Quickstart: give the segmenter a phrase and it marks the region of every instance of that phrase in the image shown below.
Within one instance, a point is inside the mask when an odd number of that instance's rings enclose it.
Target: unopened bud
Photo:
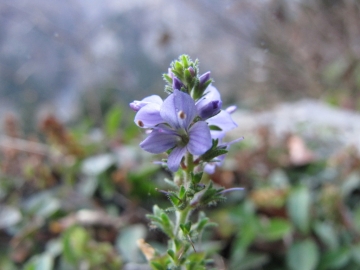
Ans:
[[[209,71],[205,73],[199,77],[199,81],[200,85],[202,85],[206,83],[210,78],[210,71]]]
[[[190,66],[188,69],[192,77],[195,77],[196,73],[193,67]]]
[[[173,80],[173,85],[172,83],[173,90],[177,89],[178,90],[182,89],[180,88],[184,86],[182,82],[176,77],[174,77]]]
[[[214,116],[220,112],[222,104],[221,100],[215,100],[205,104],[205,105],[198,109],[199,116],[203,119],[207,119],[213,116]]]

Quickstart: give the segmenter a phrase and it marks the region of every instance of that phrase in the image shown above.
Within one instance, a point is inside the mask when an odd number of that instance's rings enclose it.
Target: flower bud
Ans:
[[[207,119],[219,113],[221,109],[222,104],[221,100],[214,100],[204,104],[205,105],[199,108],[198,109],[197,107],[199,116],[203,119]]]
[[[190,66],[188,69],[192,77],[195,77],[196,75],[196,73],[193,67]]]
[[[210,71],[209,71],[205,73],[199,77],[199,80],[200,86],[204,85],[210,78]]]
[[[181,90],[181,86],[182,87],[184,86],[182,82],[176,77],[174,75],[173,80],[173,85],[172,83],[173,90],[178,89],[176,90]]]

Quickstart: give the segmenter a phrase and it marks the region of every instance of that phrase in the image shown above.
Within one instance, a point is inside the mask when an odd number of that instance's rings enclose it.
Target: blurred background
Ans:
[[[224,167],[211,177],[220,186],[245,186],[246,192],[233,196],[221,208],[208,210],[214,221],[229,223],[208,236],[213,251],[217,269],[252,269],[360,269],[360,156],[360,3],[356,0],[224,0],[220,1],[162,0],[73,0],[53,1],[1,0],[0,5],[0,121],[1,172],[0,177],[0,248],[6,256],[0,258],[0,269],[76,269],[85,262],[85,269],[132,269],[144,269],[144,259],[135,248],[126,249],[139,235],[151,241],[164,244],[163,236],[155,232],[145,233],[148,229],[144,216],[158,200],[168,202],[153,190],[169,172],[148,164],[155,158],[142,153],[137,145],[143,135],[133,124],[128,103],[151,94],[164,96],[164,82],[161,75],[166,72],[171,62],[183,53],[200,60],[200,73],[210,71],[225,105],[236,104],[240,110],[233,117],[240,126],[228,136],[233,139],[245,134],[246,140],[234,146]],[[84,254],[81,248],[67,244],[72,237],[91,238],[94,242]],[[85,209],[92,218],[85,226],[77,214]],[[95,262],[89,258],[100,250],[103,256]],[[69,197],[75,200],[72,205],[63,205]],[[154,183],[143,183],[143,178],[152,178]],[[112,257],[109,264],[102,258]],[[303,255],[310,260],[299,260]]]
[[[163,82],[160,75],[166,71],[169,63],[180,55],[185,53],[200,60],[202,72],[211,70],[216,85],[223,94],[225,101],[235,101],[241,107],[255,109],[268,108],[280,102],[308,97],[328,100],[350,108],[359,108],[358,104],[360,37],[358,6],[357,1],[279,1],[229,1],[148,1],[144,0],[126,1],[63,1],[59,3],[45,3],[41,1],[17,1],[3,1],[0,5],[1,18],[0,31],[0,74],[2,82],[0,86],[1,115],[10,110],[15,111],[25,118],[26,128],[30,130],[38,113],[55,110],[58,116],[67,121],[80,116],[85,110],[96,115],[99,99],[119,100],[125,104],[150,93],[163,94]]]

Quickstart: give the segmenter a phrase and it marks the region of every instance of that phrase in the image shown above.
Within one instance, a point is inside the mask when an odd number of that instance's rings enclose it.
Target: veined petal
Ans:
[[[164,102],[163,101],[160,96],[156,95],[153,95],[149,96],[143,99],[142,102],[153,103],[160,105]]]
[[[220,131],[211,131],[212,137],[215,138],[219,138],[225,134],[228,131],[232,129],[237,127],[237,125],[232,119],[231,115],[227,112],[223,110],[221,110],[218,114],[208,119],[207,122],[209,125],[213,125],[217,126],[222,130]]]
[[[160,105],[162,105],[163,102],[160,96],[156,95],[152,95],[150,96],[145,98],[140,101],[136,100],[130,103],[130,107],[135,111],[137,112],[138,111],[143,107],[147,105],[152,103]]]
[[[166,98],[161,107],[160,112],[161,117],[169,124],[176,129],[182,128],[186,130],[195,117],[196,115],[196,109],[194,100],[187,94],[176,89],[175,89],[173,93],[167,98]]]
[[[204,97],[211,100],[221,100],[221,96],[218,90],[211,84],[206,88]]]
[[[135,116],[134,122],[140,127],[145,128],[153,127],[161,123],[165,123],[160,114],[160,105],[154,103],[150,103],[140,109]]]
[[[210,71],[207,72],[203,74],[199,77],[200,85],[202,85],[207,81],[210,79]]]
[[[147,138],[140,143],[140,147],[146,151],[152,153],[157,154],[162,153],[170,149],[176,145],[178,141],[179,137],[176,135],[162,132],[156,129],[149,134]]]
[[[173,149],[168,158],[168,167],[171,171],[175,172],[179,169],[180,163],[186,152],[186,147],[177,147]]]
[[[194,155],[201,155],[207,151],[208,150],[209,150],[212,145],[212,140],[209,127],[208,127],[207,123],[203,121],[198,121],[200,122],[197,122],[190,128],[189,133],[189,141],[187,145],[187,148],[190,153]]]
[[[221,109],[222,103],[220,94],[216,88],[210,84],[206,89],[205,91],[205,95],[196,102],[196,107],[198,115],[204,120],[213,116],[217,114]]]

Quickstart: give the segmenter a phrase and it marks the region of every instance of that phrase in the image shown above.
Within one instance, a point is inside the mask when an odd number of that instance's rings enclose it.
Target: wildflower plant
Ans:
[[[148,152],[156,154],[166,153],[168,158],[160,162],[173,173],[173,181],[165,179],[172,186],[172,190],[159,190],[170,199],[172,207],[164,210],[155,205],[153,209],[153,214],[148,215],[152,225],[164,232],[169,238],[168,248],[166,254],[161,254],[142,241],[140,247],[146,256],[153,269],[205,269],[207,261],[206,253],[195,243],[199,242],[204,229],[215,224],[210,222],[203,212],[199,212],[198,219],[190,219],[190,215],[199,207],[213,205],[224,200],[223,193],[229,190],[214,186],[205,173],[213,173],[217,165],[221,165],[230,145],[240,139],[227,143],[222,142],[226,132],[237,126],[230,115],[237,108],[233,106],[223,110],[220,93],[212,84],[209,71],[199,76],[199,69],[198,60],[193,61],[186,55],[181,55],[179,59],[172,62],[168,72],[162,76],[166,82],[165,91],[169,96],[164,100],[156,95],[149,96],[140,101],[130,102],[130,106],[136,113],[134,121],[139,127],[147,130],[147,137],[140,143],[140,147]]]

